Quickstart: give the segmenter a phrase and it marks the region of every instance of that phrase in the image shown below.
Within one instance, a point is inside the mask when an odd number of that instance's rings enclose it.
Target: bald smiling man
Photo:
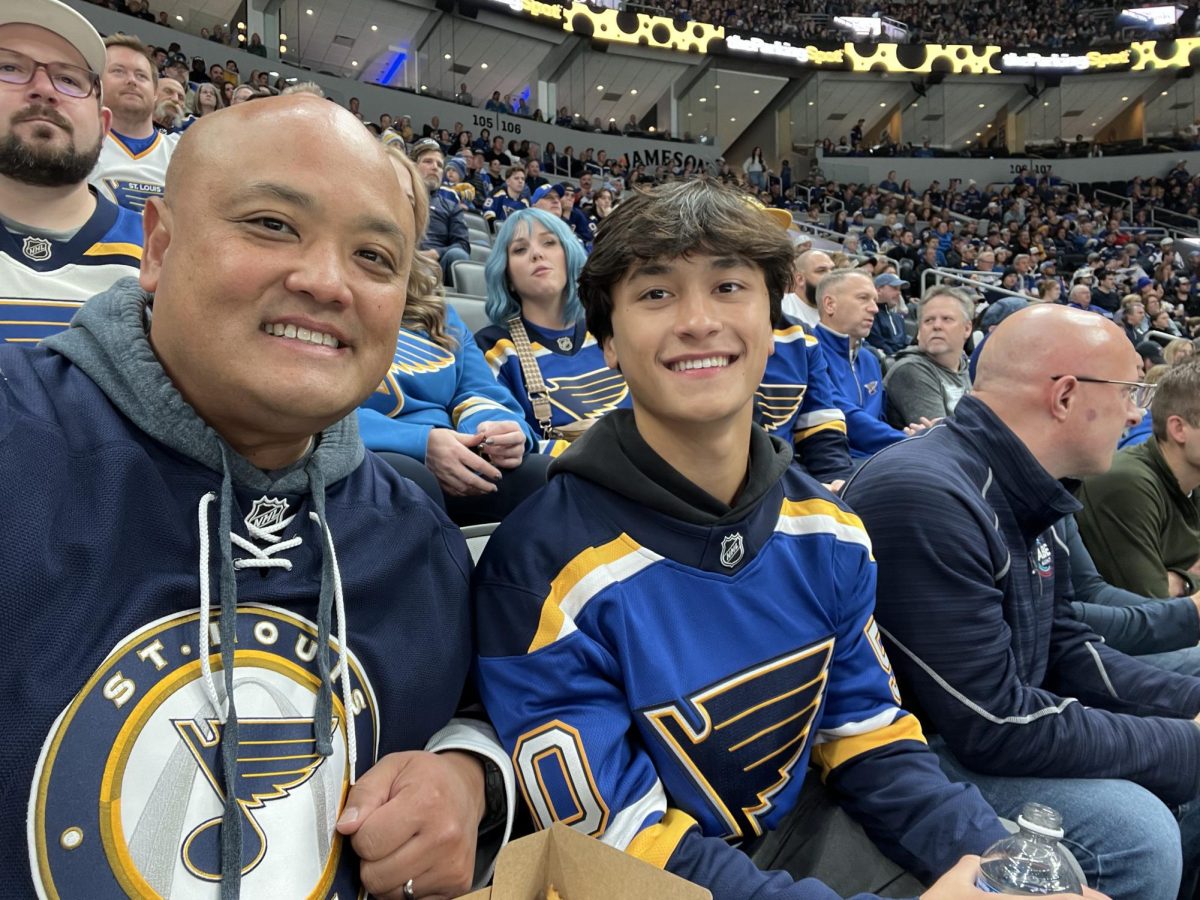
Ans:
[[[480,832],[501,840],[510,821],[511,767],[485,722],[457,718],[472,651],[467,600],[469,560],[461,535],[419,490],[363,450],[352,412],[379,384],[394,355],[410,266],[427,214],[425,195],[348,111],[303,94],[254,102],[207,116],[186,133],[169,167],[164,196],[148,201],[144,218],[146,249],[140,274],[89,300],[67,331],[35,347],[0,346],[0,620],[18,664],[5,667],[2,688],[17,718],[0,754],[8,815],[0,826],[0,872],[13,893],[95,898],[197,894],[219,881],[221,897],[373,896],[391,898],[456,896],[472,886]]]
[[[1070,613],[1071,588],[1068,555],[1050,527],[1081,507],[1059,481],[1107,471],[1124,427],[1138,422],[1138,357],[1118,325],[1089,312],[1042,304],[1014,313],[991,334],[980,356],[974,393],[959,401],[954,417],[919,437],[882,450],[845,486],[844,497],[862,518],[872,539],[879,570],[876,613],[907,702],[918,712],[951,779],[974,782],[1000,815],[1015,818],[1025,801],[1041,801],[1062,813],[1068,848],[1075,854],[1092,886],[1121,900],[1170,900],[1191,894],[1196,852],[1195,806],[1178,824],[1170,808],[1193,802],[1200,792],[1200,679],[1163,671],[1113,650]]]

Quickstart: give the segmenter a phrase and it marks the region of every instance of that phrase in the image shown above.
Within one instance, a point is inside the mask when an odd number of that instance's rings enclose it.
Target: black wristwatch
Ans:
[[[489,831],[504,824],[507,820],[507,796],[502,772],[498,765],[489,757],[479,756],[485,771],[485,797],[486,807],[484,815],[479,827],[481,832]]]

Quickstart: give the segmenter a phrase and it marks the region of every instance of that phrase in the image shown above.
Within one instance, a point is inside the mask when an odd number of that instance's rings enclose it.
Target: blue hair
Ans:
[[[563,316],[564,322],[573,323],[583,319],[585,314],[577,292],[578,279],[587,258],[587,254],[578,238],[562,219],[540,209],[531,208],[517,211],[506,218],[493,243],[493,247],[485,266],[485,279],[487,288],[486,313],[492,323],[502,326],[511,318],[521,313],[521,301],[511,292],[507,271],[507,255],[509,246],[516,235],[530,232],[535,224],[542,226],[557,239],[563,248],[566,264],[565,302]]]

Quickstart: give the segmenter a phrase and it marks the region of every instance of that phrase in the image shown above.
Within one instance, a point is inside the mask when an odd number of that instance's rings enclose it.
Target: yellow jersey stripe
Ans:
[[[812,749],[812,759],[821,769],[824,777],[838,767],[858,756],[877,748],[902,740],[911,740],[926,743],[920,724],[916,717],[910,714],[901,716],[889,725],[863,734],[851,736],[819,744]]]
[[[84,252],[83,256],[124,255],[134,257],[140,260],[143,254],[143,248],[136,244],[124,242],[111,242],[107,243],[98,243],[91,246]]]
[[[856,515],[842,509],[833,502],[818,497],[802,501],[784,500],[774,531],[793,535],[816,534],[829,534],[846,543],[858,544],[866,549],[873,560],[871,541],[861,519]]]
[[[826,430],[834,430],[842,433],[846,433],[846,425],[844,420],[836,420],[827,422],[807,428],[797,429],[793,432],[793,440],[797,442],[801,441],[819,432]]]
[[[623,532],[615,539],[599,547],[589,547],[570,561],[552,581],[550,593],[543,603],[537,630],[527,652],[532,653],[574,630],[573,618],[593,596],[610,585],[661,559],[659,555],[644,549]]]
[[[630,843],[626,850],[631,855],[660,869],[664,869],[671,856],[686,833],[693,827],[698,827],[696,820],[679,809],[670,808],[659,822],[641,831]]]

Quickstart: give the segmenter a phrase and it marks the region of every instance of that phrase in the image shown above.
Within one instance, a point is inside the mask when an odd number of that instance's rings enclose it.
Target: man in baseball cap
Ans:
[[[536,189],[531,198],[531,207],[542,209],[560,218],[562,214],[562,206],[561,199],[566,191],[562,184],[546,184]]]
[[[458,194],[443,183],[445,160],[441,145],[433,138],[422,138],[415,143],[410,156],[416,164],[429,195],[429,221],[419,249],[421,254],[437,262],[442,270],[444,282],[448,285],[452,284],[452,268],[454,261],[470,259],[470,236]]]
[[[0,212],[7,227],[0,230],[0,278],[6,286],[0,304],[0,341],[37,341],[65,328],[80,304],[121,277],[138,273],[143,235],[139,215],[126,214],[87,186],[112,116],[102,104],[100,76],[106,61],[105,44],[83,16],[56,0],[31,0],[0,6]]]
[[[890,271],[875,277],[874,282],[878,296],[879,310],[866,341],[889,356],[894,355],[908,345],[909,339],[905,327],[904,316],[899,309],[901,298],[901,288],[908,288],[909,284]]]

